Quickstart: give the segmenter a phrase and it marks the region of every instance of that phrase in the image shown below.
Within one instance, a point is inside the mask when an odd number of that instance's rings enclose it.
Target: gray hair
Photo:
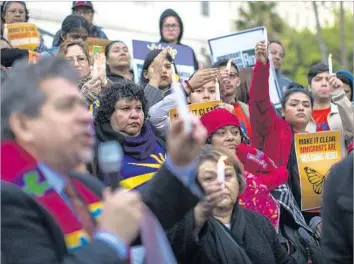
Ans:
[[[222,156],[226,156],[225,164],[232,166],[233,166],[236,173],[236,177],[238,182],[239,188],[239,193],[243,193],[245,189],[246,185],[245,178],[243,172],[243,166],[236,156],[236,153],[234,153],[227,149],[219,147],[214,147],[208,144],[206,144],[203,149],[202,153],[201,154],[198,158],[198,169],[200,165],[206,161],[210,161],[217,162]]]
[[[14,113],[21,113],[26,116],[31,117],[38,117],[40,113],[40,109],[45,101],[45,93],[40,88],[40,84],[43,80],[52,78],[61,77],[76,84],[78,80],[77,73],[71,64],[66,60],[61,58],[45,57],[38,60],[36,64],[28,64],[28,58],[17,61],[1,86],[1,140],[14,139],[15,137],[9,125],[9,118]]]

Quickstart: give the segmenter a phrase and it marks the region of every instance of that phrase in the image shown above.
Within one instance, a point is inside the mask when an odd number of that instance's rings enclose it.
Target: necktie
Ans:
[[[94,222],[89,211],[87,206],[83,201],[75,188],[71,183],[70,179],[67,179],[64,189],[64,191],[68,197],[70,201],[74,211],[79,219],[81,223],[83,228],[89,235],[91,238],[95,228]]]

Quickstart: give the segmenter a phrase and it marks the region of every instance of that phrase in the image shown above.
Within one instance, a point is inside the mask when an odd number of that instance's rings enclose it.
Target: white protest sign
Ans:
[[[233,33],[229,35],[219,37],[208,40],[211,57],[213,63],[221,60],[228,59],[232,59],[238,68],[242,68],[253,67],[256,62],[255,51],[255,47],[258,42],[263,40],[267,41],[267,31],[265,27],[258,27]],[[281,108],[281,99],[283,95],[283,91],[280,88],[276,76],[275,70],[273,65],[270,59],[270,76],[269,80],[270,88],[270,97],[273,104],[276,108]]]

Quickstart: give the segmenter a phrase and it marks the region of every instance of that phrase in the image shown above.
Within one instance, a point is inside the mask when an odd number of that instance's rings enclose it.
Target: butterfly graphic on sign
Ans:
[[[322,192],[325,181],[326,180],[325,175],[323,175],[315,170],[309,167],[305,167],[304,170],[309,181],[312,185],[313,191],[317,194],[321,194]]]

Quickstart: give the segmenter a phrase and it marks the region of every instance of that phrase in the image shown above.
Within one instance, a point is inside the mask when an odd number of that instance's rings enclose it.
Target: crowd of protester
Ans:
[[[10,264],[31,263],[148,263],[148,255],[144,250],[134,251],[133,247],[154,241],[143,241],[140,229],[146,207],[153,213],[162,227],[168,243],[178,263],[245,263],[249,264],[294,263],[353,263],[353,137],[354,133],[353,74],[346,69],[331,73],[327,64],[317,62],[308,70],[306,87],[283,76],[281,69],[286,53],[280,40],[258,42],[255,47],[256,65],[249,69],[239,69],[235,63],[224,60],[217,61],[209,68],[202,67],[192,49],[195,72],[184,82],[178,80],[187,104],[191,105],[217,101],[215,108],[199,117],[191,116],[192,129],[188,134],[184,128],[184,116],[172,119],[169,113],[180,104],[172,88],[178,70],[168,48],[152,50],[147,54],[137,84],[132,65],[132,54],[125,43],[119,40],[109,40],[102,53],[91,53],[87,38],[109,39],[102,28],[93,24],[95,9],[91,1],[74,1],[71,13],[63,21],[53,40],[52,47],[45,47],[42,36],[35,51],[41,55],[35,63],[29,62],[30,51],[13,47],[3,36],[3,24],[28,22],[30,15],[25,2],[8,1],[2,3],[1,62],[1,253],[2,263]],[[342,160],[329,170],[324,187],[322,204],[319,210],[304,211],[301,207],[303,197],[295,145],[296,134],[324,132],[340,130],[340,151]],[[117,141],[122,149],[119,178],[120,189],[111,191],[107,187],[113,184],[100,160],[100,145]],[[184,29],[181,17],[173,9],[166,9],[159,18],[160,42],[181,45]],[[284,92],[280,112],[272,105],[269,86],[270,64],[268,54],[271,54],[277,81]],[[224,184],[218,180],[218,160],[225,160]]]

